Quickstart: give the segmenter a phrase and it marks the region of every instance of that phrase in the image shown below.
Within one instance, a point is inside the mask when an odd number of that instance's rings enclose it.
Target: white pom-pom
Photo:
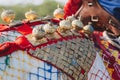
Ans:
[[[42,25],[38,26],[37,26],[33,28],[32,33],[33,37],[38,38],[38,39],[43,37],[45,34],[45,32],[42,27],[44,26]]]
[[[59,23],[60,27],[60,28],[67,29],[71,29],[71,25],[72,26],[70,21],[68,20],[63,20]]]
[[[90,33],[94,32],[94,29],[92,25],[91,24],[90,22],[89,24],[83,27],[83,28],[86,33]]]
[[[75,15],[71,15],[73,16],[68,16],[66,19],[72,22],[74,20],[76,20]]]
[[[54,33],[56,30],[55,26],[50,24],[51,23],[44,25],[43,30],[44,28],[45,33]]]
[[[83,28],[83,23],[79,20],[73,20],[72,23],[72,27],[75,28],[77,27],[81,29]]]

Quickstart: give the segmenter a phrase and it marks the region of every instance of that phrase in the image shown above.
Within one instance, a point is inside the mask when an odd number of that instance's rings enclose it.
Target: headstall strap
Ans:
[[[120,22],[116,19],[110,14],[105,10],[104,10],[100,4],[99,4],[98,0],[82,0],[83,3],[79,10],[76,12],[75,16],[77,17],[81,16],[81,19],[85,26],[86,24],[87,26],[88,22],[92,22],[95,29],[96,30],[103,31],[107,29],[108,28],[110,28],[107,26],[111,25],[116,28],[119,29],[120,29]]]

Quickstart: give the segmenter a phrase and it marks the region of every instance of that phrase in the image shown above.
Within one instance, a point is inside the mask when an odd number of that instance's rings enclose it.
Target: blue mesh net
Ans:
[[[43,67],[39,67],[37,68],[37,72],[35,73],[29,73],[29,80],[58,80],[58,77],[60,76],[58,76],[60,73],[61,72],[56,69],[52,67],[53,66],[44,62],[44,66]]]

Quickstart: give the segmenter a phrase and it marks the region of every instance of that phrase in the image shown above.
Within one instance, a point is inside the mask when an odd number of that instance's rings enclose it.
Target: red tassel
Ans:
[[[71,16],[71,15],[76,13],[80,7],[82,3],[82,0],[68,0],[68,1],[64,7],[65,17],[66,19],[67,16]]]

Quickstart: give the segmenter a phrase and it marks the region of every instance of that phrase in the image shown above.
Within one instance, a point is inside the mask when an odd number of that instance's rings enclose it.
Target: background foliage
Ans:
[[[36,12],[37,12],[37,14],[41,17],[42,16],[43,17],[47,15],[53,15],[53,11],[56,9],[58,4],[59,4],[62,9],[63,7],[63,5],[55,1],[51,0],[44,0],[44,1],[41,5],[37,5],[29,4],[25,5],[21,4],[12,6],[0,6],[0,15],[2,13],[3,9],[8,10],[6,9],[11,9],[15,11],[16,15],[15,21],[16,20],[21,20],[25,19],[25,15],[24,17],[25,12],[29,11],[31,9]],[[0,23],[4,23],[1,19],[0,17]]]

